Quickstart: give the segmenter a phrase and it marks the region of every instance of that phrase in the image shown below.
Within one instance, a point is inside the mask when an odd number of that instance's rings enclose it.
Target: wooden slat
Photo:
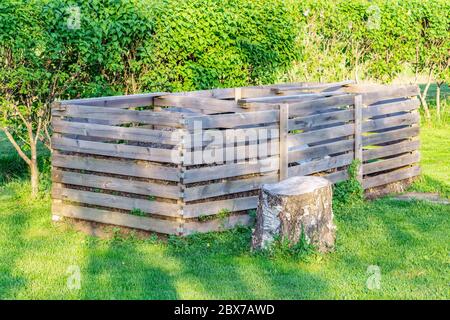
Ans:
[[[353,110],[341,110],[320,114],[303,117],[294,118],[289,120],[289,129],[290,131],[294,130],[303,129],[336,123],[349,121],[354,119],[354,114]]]
[[[52,122],[53,131],[57,133],[79,135],[77,136],[96,137],[118,140],[123,140],[174,145],[176,145],[181,141],[179,132],[177,131],[151,130],[151,129],[121,127],[104,125],[87,123],[73,122],[54,119]]]
[[[172,112],[157,112],[144,110],[144,111],[110,108],[90,106],[72,105],[63,105],[58,108],[52,108],[52,115],[59,116],[80,118],[102,120],[109,120],[117,124],[124,123],[141,123],[175,127],[181,127],[181,119],[182,115],[180,113]]]
[[[354,146],[354,142],[353,138],[348,140],[340,141],[322,145],[311,147],[301,150],[293,150],[289,151],[289,161],[290,163],[299,161],[307,159],[321,158],[331,154],[339,153],[347,151],[353,150]]]
[[[154,104],[157,106],[165,106],[184,107],[194,109],[215,111],[216,112],[240,112],[242,111],[238,104],[234,101],[222,100],[213,98],[209,98],[196,96],[197,97],[189,96],[184,96],[166,95],[154,99]]]
[[[271,157],[261,160],[257,160],[248,162],[227,164],[218,166],[212,166],[187,170],[184,172],[184,183],[191,183],[225,178],[234,177],[250,174],[259,173],[265,173],[279,170],[279,160],[277,156]]]
[[[327,179],[332,183],[334,184],[338,182],[344,181],[349,179],[349,175],[347,170],[342,170],[340,171],[328,174],[324,176],[323,177]]]
[[[339,126],[317,130],[305,132],[304,133],[294,134],[288,136],[288,144],[289,148],[296,147],[294,146],[318,142],[331,139],[352,135],[353,135],[354,131],[354,124],[347,124],[345,125]]]
[[[120,158],[135,159],[178,164],[181,160],[177,149],[162,149],[121,144],[117,144],[80,140],[54,136],[52,139],[52,148],[59,150],[73,152],[108,156]]]
[[[215,115],[203,116],[199,117],[197,116],[185,118],[185,122],[186,128],[190,129],[194,129],[196,122],[202,129],[217,128],[233,128],[246,125],[251,125],[269,123],[273,123],[278,122],[279,118],[279,114],[278,110],[270,110],[266,111],[251,112],[230,114]]]
[[[375,187],[402,180],[405,179],[414,177],[420,175],[420,166],[412,166],[414,167],[409,167],[397,170],[387,173],[378,175],[373,177],[365,178],[363,181],[363,188],[366,189]]]
[[[359,182],[362,182],[362,171],[363,155],[362,132],[362,123],[363,119],[362,110],[363,106],[362,99],[362,95],[356,95],[354,101],[354,143],[355,141],[354,148],[354,153],[355,159],[359,164],[357,169],[356,176]]]
[[[381,160],[375,162],[367,163],[363,165],[363,174],[370,174],[391,169],[402,167],[420,161],[420,155],[418,151],[416,151],[411,154],[407,154],[393,158],[389,159]]]
[[[363,117],[366,118],[371,118],[371,117],[394,113],[411,111],[416,109],[419,107],[420,103],[418,99],[407,99],[407,100],[374,105],[367,107],[363,108]]]
[[[191,218],[195,217],[213,215],[218,214],[222,210],[226,210],[232,212],[237,211],[241,211],[256,208],[258,200],[258,196],[254,196],[250,197],[245,197],[232,199],[220,200],[185,205],[183,211],[183,216],[186,218]]]
[[[87,174],[76,172],[53,169],[52,172],[52,181],[54,182],[72,185],[76,185],[93,188],[110,190],[136,194],[159,197],[173,199],[179,199],[181,196],[178,186],[174,185],[160,184],[156,183],[117,178],[106,176],[102,176],[91,174]]]
[[[379,133],[367,135],[368,136],[363,136],[363,146],[373,145],[378,144],[404,139],[412,137],[416,137],[419,133],[419,126],[410,127]]]
[[[224,163],[228,160],[242,161],[244,160],[251,159],[263,156],[271,156],[278,155],[280,151],[280,144],[278,140],[270,140],[272,141],[251,144],[226,147],[222,148],[218,147],[216,148],[212,146],[205,150],[186,151],[183,157],[183,163],[186,165],[211,164],[220,164]]]
[[[240,99],[239,102],[243,104],[250,103],[286,103],[300,101],[305,98],[314,98],[327,97],[335,95],[342,95],[342,92],[325,92],[321,93],[304,93],[292,95],[271,96],[263,97],[250,98]]]
[[[409,113],[388,117],[373,120],[363,121],[362,128],[363,132],[367,132],[380,130],[392,127],[396,127],[406,125],[410,125],[415,124],[419,122],[419,116],[418,112]]]
[[[65,155],[54,151],[52,155],[52,166],[56,167],[83,170],[95,172],[107,173],[127,176],[147,178],[160,180],[164,180],[176,182],[180,181],[180,173],[176,167],[170,167],[153,164],[144,161],[120,160],[99,159],[87,156]]]
[[[174,203],[170,203],[140,199],[95,192],[65,188],[64,187],[60,188],[54,186],[52,190],[52,195],[53,199],[57,199],[92,205],[127,210],[138,209],[149,214],[156,214],[166,216],[176,217],[180,216],[179,205]]]
[[[355,83],[354,82],[353,80],[348,80],[344,81],[331,83],[327,83],[296,85],[289,85],[289,84],[285,86],[274,88],[273,87],[273,91],[277,93],[281,93],[287,91],[308,91],[321,89],[322,90],[331,88],[336,89],[343,86],[351,84]]]
[[[370,105],[377,102],[387,100],[416,96],[420,93],[417,85],[350,85],[345,87],[345,91],[351,93],[359,93],[363,95],[363,103],[366,105]]]
[[[147,106],[152,105],[153,98],[162,95],[167,94],[163,92],[157,92],[155,93],[151,93],[128,95],[116,96],[102,97],[79,99],[65,100],[59,101],[63,105],[80,105],[93,106],[108,107],[123,108],[134,107]]]
[[[279,129],[280,133],[279,134],[280,138],[279,143],[279,155],[280,159],[279,164],[280,165],[279,172],[279,181],[286,179],[288,176],[289,153],[288,152],[288,137],[289,129],[288,131],[289,109],[289,104],[281,104],[279,108],[279,119],[280,117]]]
[[[175,221],[165,220],[149,217],[141,217],[129,214],[93,208],[78,206],[65,203],[59,203],[54,201],[52,205],[52,213],[57,215],[108,224],[161,233],[168,234],[178,234],[180,229],[180,223]]]
[[[345,154],[328,158],[313,161],[299,165],[289,167],[289,177],[296,176],[302,176],[311,174],[348,165],[352,162],[354,157],[353,153]]]
[[[198,186],[186,188],[184,194],[184,201],[192,201],[196,200],[203,199],[236,193],[250,191],[258,189],[262,184],[269,183],[274,183],[278,181],[278,175],[276,174],[260,176],[258,176],[244,179],[234,180]]]
[[[231,229],[238,226],[248,226],[253,224],[254,219],[247,214],[241,215],[233,215],[224,219],[216,219],[202,222],[196,221],[189,221],[184,223],[183,228],[183,235],[190,235],[196,233],[216,232]]]
[[[417,139],[412,141],[407,141],[390,145],[377,148],[373,149],[363,150],[363,160],[366,161],[374,159],[381,158],[394,155],[413,151],[419,149],[420,143]]]
[[[290,103],[290,117],[301,117],[320,112],[322,112],[327,109],[336,108],[352,105],[353,103],[353,95],[347,94],[342,94],[344,95],[330,97],[328,98],[323,98],[310,101],[295,103]]]

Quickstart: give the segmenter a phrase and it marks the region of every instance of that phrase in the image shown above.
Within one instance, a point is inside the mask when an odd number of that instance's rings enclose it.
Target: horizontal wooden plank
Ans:
[[[363,174],[370,174],[378,172],[392,169],[401,167],[412,164],[412,163],[419,162],[420,158],[420,155],[418,151],[416,151],[411,154],[407,154],[393,158],[363,164]]]
[[[258,200],[258,196],[253,196],[249,197],[244,197],[232,199],[220,200],[185,205],[183,211],[183,216],[186,218],[191,218],[211,215],[215,215],[219,213],[224,210],[231,212],[247,210],[256,208]]]
[[[302,117],[316,113],[323,112],[328,109],[345,107],[353,105],[354,100],[353,95],[347,94],[342,94],[340,95],[326,98],[322,98],[310,101],[301,102],[297,103],[291,103],[289,106],[289,117]]]
[[[222,164],[229,160],[242,161],[248,159],[259,158],[278,155],[280,150],[279,144],[279,140],[273,140],[268,142],[254,143],[246,145],[223,147],[210,146],[206,149],[202,150],[186,151],[183,157],[183,164],[187,165],[210,164]]]
[[[296,176],[302,176],[311,174],[336,168],[345,166],[351,164],[354,158],[353,152],[341,155],[323,159],[313,161],[299,165],[289,167],[288,171],[289,177]]]
[[[154,201],[114,195],[67,188],[61,187],[61,188],[53,186],[52,195],[53,199],[57,199],[92,205],[127,210],[131,210],[138,209],[149,214],[155,214],[164,216],[179,217],[180,215],[180,206],[175,203],[167,203],[154,200]]]
[[[177,145],[181,140],[181,135],[179,131],[156,130],[141,128],[125,127],[121,127],[97,124],[66,121],[55,119],[52,122],[53,131],[57,133],[79,135],[77,136],[96,137],[118,140],[124,140],[151,143],[156,143],[173,145]]]
[[[419,122],[419,115],[417,111],[412,113],[407,113],[399,115],[372,120],[367,120],[362,123],[362,128],[363,132],[367,132],[380,130],[388,128],[415,124]]]
[[[387,173],[378,175],[373,177],[363,178],[363,189],[367,189],[379,186],[398,181],[414,177],[420,175],[420,168],[421,167],[417,166],[410,167],[404,168]]]
[[[227,217],[223,219],[216,219],[202,222],[198,221],[189,221],[184,223],[183,228],[183,235],[190,235],[196,233],[217,232],[226,230],[234,228],[238,226],[249,226],[254,223],[254,219],[247,214],[243,214],[241,215],[234,215]]]
[[[363,113],[363,118],[369,118],[382,115],[395,113],[400,112],[405,112],[414,110],[419,107],[420,103],[418,99],[414,98],[415,99],[409,99],[402,101],[379,104],[366,107],[362,109]]]
[[[191,183],[226,178],[258,173],[265,173],[273,171],[278,171],[279,167],[279,160],[278,155],[274,157],[270,157],[265,159],[248,161],[240,163],[234,163],[216,166],[210,166],[199,168],[186,170],[184,173],[184,183]]]
[[[354,134],[354,124],[348,124],[339,126],[317,130],[296,134],[292,134],[288,136],[287,142],[289,148],[293,147],[297,145],[301,145],[318,142],[331,139],[352,135]]]
[[[234,180],[210,184],[191,187],[185,189],[184,194],[184,201],[192,201],[196,200],[203,199],[236,193],[249,191],[257,189],[263,184],[269,183],[273,183],[278,181],[278,174],[277,173],[269,175],[259,176],[244,179]]]
[[[170,220],[165,220],[149,217],[143,217],[117,212],[85,207],[54,201],[52,205],[52,213],[56,215],[108,224],[137,229],[167,234],[178,234],[181,226],[179,222]]]
[[[180,187],[176,185],[171,185],[125,179],[116,178],[107,176],[102,176],[91,174],[87,174],[70,171],[64,171],[56,169],[52,169],[52,181],[59,183],[102,189],[151,196],[173,199],[180,199],[181,197]]]
[[[216,112],[241,112],[242,110],[240,106],[234,101],[203,97],[195,96],[197,97],[192,96],[170,95],[166,95],[154,99],[154,104],[157,106],[165,106],[182,107],[194,109],[215,111]]]
[[[108,156],[120,158],[135,159],[177,164],[181,162],[180,155],[178,149],[163,149],[137,146],[121,144],[116,144],[99,142],[73,139],[62,137],[58,137],[54,136],[52,139],[52,148],[57,150],[73,152]]]
[[[323,176],[323,177],[327,179],[332,183],[334,184],[339,182],[344,181],[349,179],[349,175],[347,170],[340,170],[340,171],[328,174]]]
[[[377,148],[371,149],[363,150],[363,161],[366,161],[374,159],[381,158],[394,155],[413,151],[418,149],[420,145],[420,141],[416,140],[411,141],[407,141],[394,144]]]
[[[152,105],[153,98],[159,96],[167,94],[163,92],[157,92],[155,93],[149,93],[129,95],[88,98],[82,99],[63,100],[59,102],[63,105],[79,105],[94,106],[107,107],[124,108],[133,107],[148,106]]]
[[[101,107],[74,105],[63,105],[58,108],[52,108],[52,115],[56,116],[81,118],[85,119],[108,120],[115,124],[128,123],[141,123],[175,127],[181,127],[181,114],[176,112],[159,112],[144,110],[143,111]]]
[[[293,130],[304,129],[323,125],[327,125],[336,123],[349,121],[354,119],[354,110],[341,110],[320,114],[303,117],[299,117],[295,118],[289,120],[288,124],[290,132]]]
[[[355,82],[352,80],[345,80],[345,81],[330,83],[305,84],[293,85],[280,86],[276,88],[273,88],[273,92],[280,93],[288,91],[306,91],[323,90],[333,88],[331,89],[336,89],[347,85],[352,84]]]
[[[360,93],[363,97],[363,101],[364,105],[370,105],[376,103],[380,101],[402,98],[417,96],[419,93],[419,89],[417,85],[350,85],[345,88],[346,92],[356,93]]]
[[[187,129],[193,129],[200,128],[204,129],[215,128],[235,128],[240,126],[249,125],[272,123],[277,122],[279,118],[279,111],[275,110],[269,110],[267,111],[247,112],[243,113],[227,114],[215,115],[187,117],[185,120],[185,124]]]
[[[289,151],[289,163],[296,162],[303,160],[310,159],[322,158],[328,155],[349,151],[353,150],[354,146],[354,142],[353,138],[348,140],[344,140],[327,144],[310,147],[300,150],[293,150]]]
[[[412,137],[416,137],[419,133],[419,126],[410,127],[379,133],[366,135],[362,137],[363,145],[364,146],[379,144],[408,138]]]
[[[100,159],[87,156],[69,155],[60,154],[55,150],[52,155],[52,166],[56,167],[83,170],[95,172],[107,173],[128,176],[180,182],[180,173],[178,168],[158,165],[142,161],[135,161],[122,159],[118,160]]]
[[[327,97],[335,95],[342,95],[342,92],[322,92],[320,93],[303,93],[292,95],[285,95],[269,96],[263,97],[249,98],[239,99],[238,102],[243,104],[250,103],[280,103],[301,102],[305,98],[316,98]]]

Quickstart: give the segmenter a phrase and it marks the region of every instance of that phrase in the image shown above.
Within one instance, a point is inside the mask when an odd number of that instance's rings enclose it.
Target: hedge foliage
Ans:
[[[424,72],[432,68],[436,77],[449,79],[448,63],[450,46],[450,3],[446,0],[340,0],[336,1],[320,0],[95,0],[84,1],[55,0],[1,0],[0,7],[0,79],[4,87],[10,84],[28,88],[21,74],[26,73],[35,86],[41,84],[42,90],[37,92],[38,99],[43,100],[53,93],[44,91],[47,84],[57,81],[56,95],[62,98],[162,90],[175,91],[271,83],[279,81],[330,81],[348,78],[374,79],[387,82],[406,69]],[[4,64],[6,54],[12,54],[16,63],[8,66]],[[80,22],[76,21],[76,10],[80,11]]]

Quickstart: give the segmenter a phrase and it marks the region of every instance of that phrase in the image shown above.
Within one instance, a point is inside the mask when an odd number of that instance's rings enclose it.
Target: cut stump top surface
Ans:
[[[291,196],[309,193],[321,188],[331,185],[331,183],[326,179],[321,177],[313,176],[295,176],[273,184],[263,184],[262,189],[270,193],[280,195]]]

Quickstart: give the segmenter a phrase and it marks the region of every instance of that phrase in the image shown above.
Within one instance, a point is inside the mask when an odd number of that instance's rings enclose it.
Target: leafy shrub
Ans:
[[[339,209],[345,206],[350,206],[359,203],[363,200],[364,194],[364,190],[361,184],[357,179],[357,175],[358,169],[361,164],[358,160],[354,160],[348,168],[349,178],[348,180],[342,181],[335,184],[333,188],[333,209]]]

